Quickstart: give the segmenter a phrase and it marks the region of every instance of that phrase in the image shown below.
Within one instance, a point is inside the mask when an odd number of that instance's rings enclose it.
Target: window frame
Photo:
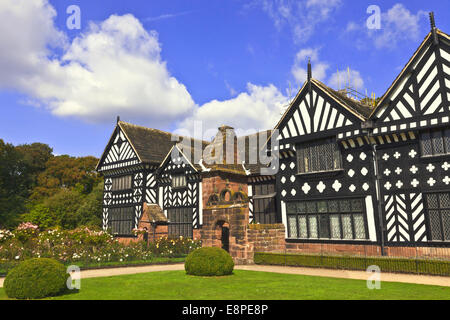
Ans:
[[[183,189],[187,188],[187,178],[185,174],[178,173],[172,175],[171,184],[172,189]],[[183,184],[176,184],[177,178],[183,178],[184,182]]]
[[[367,212],[364,198],[334,198],[332,199],[320,199],[300,201],[291,201],[287,203],[287,211],[286,209],[288,238],[290,240],[319,241],[369,241],[370,239],[367,217]],[[364,238],[358,238],[356,230],[356,216],[362,216],[363,220]],[[350,222],[352,238],[345,238],[343,216],[350,216]],[[339,218],[339,230],[340,238],[333,237],[332,217],[336,217],[337,215]],[[321,217],[323,217],[326,216],[326,220],[328,235],[330,237],[321,237]],[[296,213],[289,212],[289,204],[295,204],[297,208],[300,203],[304,203],[305,212],[300,212],[296,208]],[[311,237],[310,222],[310,217],[315,217],[316,223],[316,232],[318,237]],[[306,217],[306,238],[300,236],[303,232],[301,231],[299,222],[301,217]],[[296,229],[297,237],[291,237],[291,227],[290,225],[292,216],[295,216]],[[359,201],[362,207],[358,210],[353,210],[352,205],[355,200]],[[349,206],[349,210],[341,210],[341,201],[348,201]],[[315,203],[316,212],[308,212],[308,203]],[[335,202],[339,205],[337,210],[331,210],[329,205],[331,202]],[[319,207],[319,203],[326,203],[326,212],[320,212]]]
[[[193,239],[193,208],[189,207],[181,207],[179,208],[171,208],[167,209],[167,216],[169,220],[168,227],[168,237],[175,237],[173,236],[179,237],[181,236]]]
[[[446,156],[450,156],[450,128],[438,128],[434,129],[426,130],[420,132],[420,147],[421,157],[425,158],[432,157]],[[434,139],[439,139],[442,144],[443,153],[436,152],[435,148],[436,148],[435,144]],[[431,154],[425,154],[424,147],[425,141],[429,141],[431,149]],[[449,142],[447,146],[446,139],[446,135],[448,135]],[[424,138],[425,134],[429,136],[429,138]],[[441,137],[435,137],[438,133]]]
[[[113,207],[108,209],[108,227],[111,231],[111,233],[115,236],[133,236],[133,235],[132,231],[135,226],[135,216],[134,207],[132,206],[124,206],[120,207]],[[131,222],[131,228],[129,232],[129,233],[122,232],[121,228],[119,227],[119,232],[114,232],[112,226],[114,222],[119,222],[119,226],[121,222]],[[122,218],[122,216],[126,214],[128,214],[131,216],[127,219]],[[119,212],[118,214],[114,211],[118,210]],[[126,212],[126,210],[128,210],[131,212]],[[117,216],[119,216],[118,220]]]
[[[255,184],[252,186],[253,190],[253,224],[273,224],[277,223],[276,191],[275,183],[262,183],[258,184]]]
[[[117,176],[112,178],[111,187],[111,191],[115,192],[119,191],[130,190],[133,188],[133,181],[132,175],[123,175],[121,176]]]
[[[345,168],[343,168],[342,152],[337,142],[335,137],[332,137],[312,142],[311,141],[297,144],[296,149],[297,174],[302,175],[307,175],[319,173],[323,173],[341,171]],[[329,152],[329,158],[323,156],[324,152]],[[327,161],[331,159],[331,162]],[[314,152],[315,158],[313,155]]]
[[[450,231],[448,231],[448,239],[446,239],[446,233],[444,229],[445,224],[444,223],[443,212],[450,211],[450,208],[446,208],[441,206],[441,199],[440,194],[447,194],[450,198],[450,191],[438,191],[434,192],[428,192],[424,193],[424,201],[425,209],[427,217],[426,218],[426,222],[428,225],[428,233],[427,237],[430,242],[443,242],[450,243]],[[430,211],[437,211],[439,215],[439,230],[441,237],[440,239],[434,239],[432,227],[434,225],[432,222]],[[429,201],[429,195],[436,195],[437,198],[438,208],[430,208]]]

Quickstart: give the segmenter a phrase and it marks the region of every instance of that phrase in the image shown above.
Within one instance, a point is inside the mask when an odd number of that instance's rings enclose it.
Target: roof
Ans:
[[[119,120],[118,125],[122,130],[133,147],[139,158],[144,163],[157,164],[161,163],[176,141],[172,141],[172,134],[170,133],[155,129],[148,128],[120,121]]]
[[[143,212],[141,220],[142,222],[159,223],[166,223],[169,221],[168,220],[164,214],[160,206],[156,204],[152,204],[144,203]]]
[[[261,141],[254,139],[264,132],[266,137],[270,136],[271,130],[264,131],[246,136],[236,138],[235,143],[236,149],[237,153],[235,157],[227,163],[216,163],[215,155],[221,152],[223,145],[223,141],[231,138],[235,139],[234,129],[226,126],[222,126],[216,136],[214,140],[210,143],[203,141],[201,144],[192,142],[190,146],[186,146],[181,143],[178,143],[170,149],[160,167],[163,167],[170,158],[173,148],[177,147],[180,153],[197,172],[223,172],[241,175],[260,175],[260,169],[268,166],[259,162],[258,160],[256,164],[249,164],[255,160],[251,157],[251,153],[256,154],[256,160],[260,159],[258,151]],[[243,146],[244,152],[237,150],[237,148]],[[195,158],[197,151],[202,156]],[[186,151],[186,147],[190,149],[190,155]]]
[[[383,95],[379,101],[377,105],[373,110],[370,116],[370,118],[374,116],[378,111],[383,104],[385,100],[392,92],[400,80],[404,75],[413,63],[413,62],[423,48],[431,37],[433,33],[430,31],[424,39],[413,55],[393,82],[387,90]],[[450,36],[442,31],[438,29],[436,29],[437,35],[441,37],[446,38],[446,40],[450,40]]]
[[[357,100],[350,98],[343,94],[327,86],[318,80],[314,79],[311,79],[313,83],[314,83],[320,88],[333,98],[338,101],[353,113],[354,113],[364,120],[367,120],[371,114],[373,110],[372,108],[368,106],[363,104]]]

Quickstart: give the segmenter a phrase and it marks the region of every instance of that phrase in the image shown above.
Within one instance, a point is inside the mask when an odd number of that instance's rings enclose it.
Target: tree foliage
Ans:
[[[101,215],[103,184],[102,179],[95,171],[95,166],[98,160],[94,157],[72,157],[67,155],[53,156],[53,151],[47,144],[37,143],[16,146],[6,143],[0,139],[0,228],[13,228],[21,222],[31,222],[43,229],[59,226],[68,229],[80,226],[101,226]]]

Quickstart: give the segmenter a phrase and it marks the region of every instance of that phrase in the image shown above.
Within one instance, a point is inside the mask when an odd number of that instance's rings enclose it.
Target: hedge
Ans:
[[[254,258],[255,264],[268,265],[298,266],[305,267],[357,270],[366,270],[370,266],[375,265],[385,272],[408,273],[424,274],[444,276],[450,276],[450,261],[438,260],[411,259],[405,258],[381,257],[338,256],[326,256],[302,254],[289,254],[267,253],[255,253]]]
[[[24,299],[38,299],[57,295],[63,293],[67,288],[66,282],[69,276],[64,265],[52,259],[40,258],[38,259],[30,259],[22,262],[10,271],[9,272],[4,282],[5,292],[9,298]]]
[[[231,275],[233,271],[234,267],[234,263],[232,258],[229,253],[222,249],[217,247],[203,247],[192,252],[187,256],[185,264],[185,270],[188,275],[203,276],[218,276]]]

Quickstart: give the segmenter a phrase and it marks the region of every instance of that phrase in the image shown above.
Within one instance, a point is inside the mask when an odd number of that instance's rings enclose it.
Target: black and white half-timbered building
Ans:
[[[117,124],[106,148],[97,166],[97,170],[103,174],[105,179],[103,206],[103,228],[107,229],[120,238],[132,237],[132,229],[137,228],[143,212],[144,203],[158,205],[170,222],[168,228],[168,236],[199,237],[195,232],[201,229],[203,206],[208,195],[204,195],[202,187],[205,182],[209,185],[208,193],[214,192],[214,184],[220,185],[210,177],[218,175],[224,179],[236,178],[246,186],[245,192],[255,196],[250,198],[249,209],[251,222],[265,223],[274,223],[280,219],[276,217],[275,200],[275,176],[260,176],[261,165],[255,164],[244,165],[246,158],[248,163],[250,149],[256,150],[267,141],[270,131],[264,133],[258,142],[258,134],[236,138],[233,128],[224,126],[220,128],[216,137],[210,142],[176,136],[166,132],[134,125],[118,120]],[[231,155],[226,154],[226,140],[233,140],[234,150]],[[219,157],[232,160],[222,163],[218,162]],[[242,144],[242,155],[238,151],[238,147]]]
[[[261,168],[268,166],[249,162],[249,155],[254,148],[260,150],[268,140],[259,141],[258,147],[249,145],[252,135],[233,139],[242,142],[243,150],[234,150],[232,163],[211,164],[210,159],[220,149],[219,142],[231,138],[227,135],[230,127],[221,127],[213,142],[197,141],[186,149],[167,132],[132,125],[119,120],[96,169],[105,177],[103,226],[119,236],[131,236],[131,230],[137,227],[144,203],[157,204],[169,220],[169,235],[196,236],[196,231],[202,228],[202,211],[214,185],[211,172],[234,176],[245,185],[249,201],[249,223],[271,224],[284,223],[287,242],[300,243],[360,244],[382,246],[435,246],[450,247],[450,36],[436,28],[432,17],[432,29],[376,106],[365,104],[327,86],[314,78],[308,64],[308,78],[276,126],[269,131],[272,159],[279,159],[278,171],[271,174],[262,174]],[[195,151],[200,151],[201,157],[194,158]]]
[[[432,29],[376,107],[372,108],[352,99],[314,79],[309,71],[308,80],[276,127],[279,131],[280,155],[285,155],[280,161],[280,170],[277,176],[277,190],[281,200],[279,204],[282,220],[286,227],[288,242],[375,244],[383,246],[449,246],[450,240],[450,37],[435,27],[432,17]]]

